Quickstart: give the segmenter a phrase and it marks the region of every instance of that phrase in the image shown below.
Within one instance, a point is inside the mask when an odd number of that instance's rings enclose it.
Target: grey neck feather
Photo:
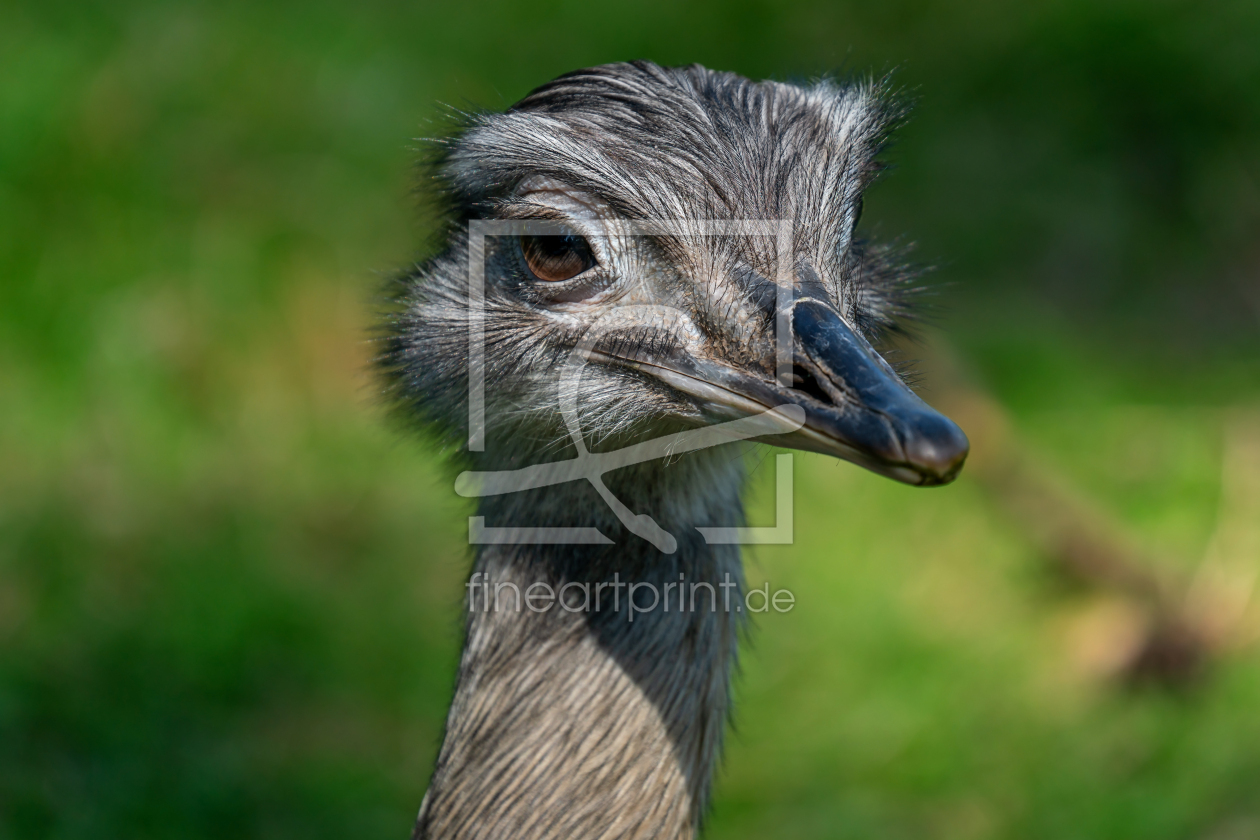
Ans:
[[[479,511],[493,525],[597,525],[615,546],[489,545],[480,547],[465,596],[466,638],[444,742],[415,830],[414,838],[565,838],[694,838],[707,807],[711,777],[720,752],[742,613],[742,576],[737,546],[707,546],[694,525],[741,525],[742,460],[737,449],[727,445],[668,464],[656,461],[608,474],[608,485],[634,512],[650,514],[678,539],[678,551],[670,556],[625,531],[589,485],[579,482],[484,500]],[[524,599],[528,587],[539,582],[562,594],[546,611],[533,611]],[[662,598],[652,610],[652,592],[639,586],[633,615],[628,602],[629,583],[651,584]],[[536,586],[533,605],[542,607],[546,591]]]

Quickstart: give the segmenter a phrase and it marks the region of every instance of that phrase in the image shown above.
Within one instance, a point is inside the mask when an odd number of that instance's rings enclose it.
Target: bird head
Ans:
[[[512,462],[569,439],[561,409],[567,395],[592,446],[618,445],[794,405],[804,421],[792,432],[766,439],[779,445],[830,454],[906,483],[935,486],[953,480],[967,455],[968,440],[957,426],[917,397],[872,345],[904,315],[912,273],[899,264],[895,252],[857,237],[863,194],[880,169],[876,157],[897,114],[877,85],[755,83],[733,74],[636,62],[576,71],[540,87],[504,113],[479,115],[444,146],[436,174],[449,201],[452,223],[444,252],[403,277],[383,360],[402,402],[436,425]],[[484,428],[469,430],[469,377],[484,400]]]

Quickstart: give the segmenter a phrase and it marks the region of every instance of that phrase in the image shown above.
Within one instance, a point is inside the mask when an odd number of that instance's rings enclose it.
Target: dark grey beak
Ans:
[[[969,452],[969,440],[956,424],[926,404],[906,386],[868,342],[850,328],[831,306],[812,299],[797,300],[791,313],[794,359],[792,391],[808,398],[791,400],[806,408],[806,426],[783,442],[790,446],[835,454],[906,483],[928,486],[947,484],[956,477]]]
[[[792,331],[792,369],[780,372],[781,381],[769,381],[763,372],[740,369],[725,362],[678,353],[665,360],[596,354],[604,360],[631,367],[652,376],[695,400],[710,419],[721,420],[748,416],[786,405],[797,405],[805,410],[805,424],[793,432],[767,437],[769,443],[838,457],[904,483],[921,486],[946,485],[957,476],[969,452],[969,442],[960,428],[913,393],[862,336],[856,333],[829,304],[807,297],[796,300],[787,314]]]

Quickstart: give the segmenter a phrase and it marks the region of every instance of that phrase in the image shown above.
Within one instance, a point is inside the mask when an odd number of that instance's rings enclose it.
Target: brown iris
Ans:
[[[584,238],[574,235],[525,235],[520,237],[521,250],[529,269],[537,279],[546,282],[560,282],[571,279],[592,267],[596,262],[588,244]]]

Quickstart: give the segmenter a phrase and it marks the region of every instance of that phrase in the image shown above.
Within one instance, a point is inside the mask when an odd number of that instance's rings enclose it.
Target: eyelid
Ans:
[[[497,205],[497,214],[504,219],[520,222],[560,226],[566,232],[585,238],[599,265],[608,267],[612,264],[610,251],[607,246],[609,236],[602,223],[605,215],[595,206],[579,200],[570,191],[557,188],[534,190],[508,197]],[[562,197],[568,207],[564,208],[537,198],[550,195]],[[554,232],[540,230],[536,233]]]

